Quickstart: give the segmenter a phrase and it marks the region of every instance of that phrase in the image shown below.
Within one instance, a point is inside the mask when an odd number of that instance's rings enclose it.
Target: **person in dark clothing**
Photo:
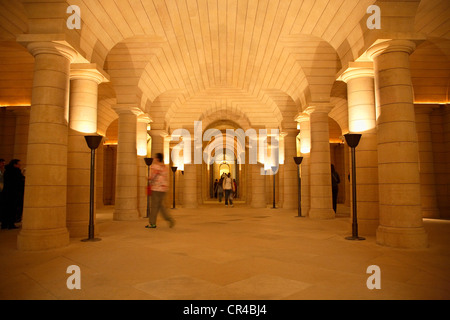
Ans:
[[[338,173],[336,172],[333,164],[331,164],[331,169],[332,187],[332,191],[333,209],[336,214],[337,205],[338,187],[339,182],[340,184],[340,178]]]
[[[2,220],[3,202],[3,194],[4,178],[5,165],[5,161],[4,159],[0,159],[0,223]]]
[[[13,229],[17,228],[14,223],[21,220],[23,207],[24,185],[24,177],[20,168],[20,160],[14,159],[5,167],[4,180],[4,187],[2,192],[3,198],[3,204],[2,229]]]
[[[215,179],[214,185],[213,188],[214,194],[214,198],[217,198],[217,186],[219,182],[218,183],[218,179]]]

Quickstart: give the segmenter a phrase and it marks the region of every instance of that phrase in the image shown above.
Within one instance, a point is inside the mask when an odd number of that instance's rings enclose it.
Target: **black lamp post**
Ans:
[[[153,158],[149,158],[145,157],[144,160],[148,168],[147,185],[147,205],[146,218],[148,218],[150,214],[150,196],[148,192],[150,185],[150,167],[153,161]]]
[[[302,217],[301,213],[301,186],[300,167],[301,162],[302,164],[303,157],[293,157],[295,162],[297,166],[298,188],[298,217]]]
[[[173,173],[173,205],[172,209],[175,209],[175,172],[177,171],[177,167],[171,167],[171,169]]]
[[[90,178],[90,199],[89,222],[89,229],[88,238],[80,241],[84,242],[89,241],[99,241],[102,239],[94,237],[94,189],[95,167],[95,149],[97,149],[101,142],[103,137],[98,135],[94,135],[92,136],[85,136],[86,143],[91,150]]]
[[[276,208],[275,201],[275,177],[277,168],[276,166],[272,166],[271,169],[272,169],[273,177],[273,207],[271,208],[275,209]]]
[[[356,166],[355,149],[358,145],[362,134],[351,134],[349,133],[344,135],[345,139],[347,143],[351,149],[352,173],[352,213],[353,217],[352,222],[352,236],[345,238],[348,240],[365,240],[365,237],[358,237],[357,213],[356,190]]]

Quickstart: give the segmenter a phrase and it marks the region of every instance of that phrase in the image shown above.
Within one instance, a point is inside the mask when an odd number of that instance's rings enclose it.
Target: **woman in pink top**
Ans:
[[[146,226],[146,228],[156,228],[156,222],[158,213],[160,210],[164,219],[169,222],[169,226],[173,228],[175,221],[168,212],[164,204],[164,199],[165,195],[168,190],[168,171],[166,167],[163,162],[163,156],[161,153],[157,153],[152,166],[151,176],[150,178],[152,194],[151,197],[151,211],[149,217],[149,225]]]

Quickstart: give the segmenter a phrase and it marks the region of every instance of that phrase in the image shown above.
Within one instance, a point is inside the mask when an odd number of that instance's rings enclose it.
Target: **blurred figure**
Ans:
[[[332,187],[333,209],[336,214],[337,206],[338,186],[338,185],[340,182],[340,177],[338,173],[336,172],[333,164],[331,164],[331,169]]]
[[[24,184],[24,177],[20,168],[20,160],[14,159],[5,167],[4,180],[4,185],[2,193],[4,206],[3,204],[2,229],[13,229],[17,228],[14,223],[20,221],[21,221],[23,208]]]
[[[3,203],[3,197],[2,193],[4,185],[4,180],[5,164],[5,160],[1,158],[0,161],[0,222],[4,220],[2,219]]]
[[[215,179],[214,186],[213,185],[214,194],[214,198],[217,198],[217,186],[219,182],[218,183],[218,179]]]
[[[175,221],[172,216],[168,213],[166,208],[164,204],[164,198],[168,190],[169,183],[168,182],[168,168],[164,165],[163,158],[163,154],[157,153],[152,165],[151,178],[150,176],[152,193],[151,196],[151,209],[149,217],[149,223],[145,228],[156,228],[156,224],[158,213],[160,212],[165,220],[168,221],[171,228],[175,225]]]

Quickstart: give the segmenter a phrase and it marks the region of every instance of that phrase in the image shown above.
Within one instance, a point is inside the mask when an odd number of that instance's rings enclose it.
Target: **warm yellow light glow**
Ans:
[[[349,128],[352,133],[362,133],[371,130],[375,128],[376,124],[374,120],[366,120],[362,119],[360,120],[350,120],[349,123]]]
[[[435,105],[450,104],[450,101],[414,101],[414,104],[420,104]]]
[[[309,121],[304,121],[302,122],[301,123],[301,127],[299,135],[298,135],[300,139],[297,140],[299,144],[300,153],[303,154],[309,154],[311,149],[311,140],[310,125]]]
[[[29,107],[32,105],[29,102],[29,101],[25,102],[18,102],[14,103],[0,102],[0,107]]]
[[[142,144],[143,143],[139,143],[138,145],[137,143],[137,155],[140,156],[146,156],[147,154],[147,147],[146,143]]]
[[[146,156],[147,154],[147,132],[146,127],[147,129],[147,123],[142,121],[138,121],[136,129],[137,129],[136,134],[136,141],[137,155],[140,156]]]
[[[309,144],[307,147],[306,145],[304,146],[302,145],[300,149],[301,153],[304,154],[309,154],[310,152],[310,148]]]
[[[70,128],[73,130],[84,133],[96,133],[97,129],[97,124],[90,121],[87,121],[79,120],[77,121],[71,121],[70,124]]]
[[[170,164],[170,140],[164,139],[164,152],[163,150],[164,158],[164,164],[166,164],[166,165]]]

